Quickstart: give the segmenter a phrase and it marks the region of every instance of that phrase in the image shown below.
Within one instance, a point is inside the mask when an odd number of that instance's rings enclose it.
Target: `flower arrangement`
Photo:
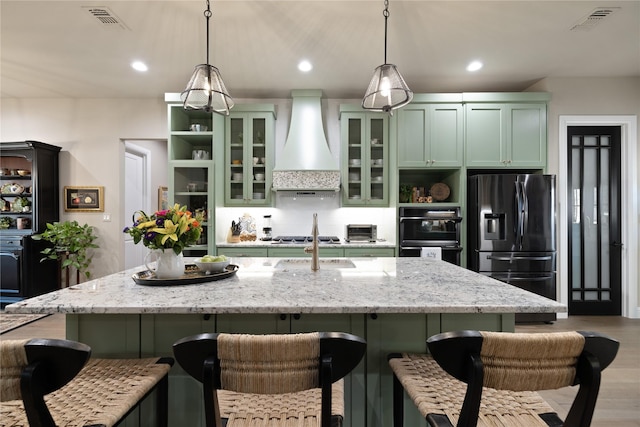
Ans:
[[[202,232],[201,224],[203,219],[203,215],[199,213],[194,216],[186,207],[176,204],[170,209],[155,212],[153,215],[148,215],[142,211],[138,211],[134,213],[134,224],[130,227],[126,227],[122,232],[130,234],[133,238],[135,245],[141,241],[145,246],[151,249],[172,249],[176,254],[180,254],[184,248],[194,244],[199,239]]]

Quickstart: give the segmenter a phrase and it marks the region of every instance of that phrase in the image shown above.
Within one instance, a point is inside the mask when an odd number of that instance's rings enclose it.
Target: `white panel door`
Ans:
[[[133,222],[132,216],[134,212],[149,209],[145,202],[147,191],[146,174],[145,167],[146,157],[137,153],[127,151],[125,154],[125,191],[124,214],[125,222],[129,227]],[[127,269],[144,264],[144,257],[148,251],[141,243],[137,245],[133,244],[133,239],[128,233],[123,233],[125,241],[125,269]]]

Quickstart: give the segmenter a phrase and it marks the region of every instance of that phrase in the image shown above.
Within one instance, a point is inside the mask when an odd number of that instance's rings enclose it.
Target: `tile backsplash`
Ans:
[[[332,235],[344,240],[345,224],[376,224],[378,228],[378,237],[392,243],[396,241],[397,217],[397,209],[389,207],[385,208],[361,207],[340,207],[341,194],[337,192],[334,198],[302,198],[296,199],[279,194],[275,195],[275,207],[263,208],[234,208],[230,207],[218,208],[216,212],[216,242],[224,242],[232,220],[236,220],[247,213],[255,218],[259,239],[263,224],[263,215],[271,215],[272,235],[311,235],[313,213],[318,213],[318,226],[320,235]]]

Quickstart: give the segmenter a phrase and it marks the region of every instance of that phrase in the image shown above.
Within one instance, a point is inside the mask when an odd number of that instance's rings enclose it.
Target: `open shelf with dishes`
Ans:
[[[203,232],[197,244],[184,249],[185,256],[199,256],[215,252],[214,234],[215,192],[214,184],[215,142],[221,143],[224,133],[224,118],[216,114],[199,110],[185,110],[177,95],[171,94],[166,94],[165,99],[168,103],[168,120],[169,128],[168,151],[169,164],[168,185],[168,201],[170,205],[177,204],[184,206],[194,214],[200,213],[204,216],[203,227]]]

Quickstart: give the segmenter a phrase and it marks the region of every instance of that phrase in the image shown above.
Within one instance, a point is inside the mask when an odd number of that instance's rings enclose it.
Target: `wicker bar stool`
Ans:
[[[91,348],[84,344],[67,340],[42,339],[0,341],[0,370],[0,427],[21,426],[53,427],[58,426],[77,426],[108,427],[117,425],[149,394],[157,387],[156,416],[159,426],[166,427],[168,422],[168,373],[173,363],[173,358],[129,359],[90,359]]]
[[[177,361],[187,373],[203,384],[206,427],[284,426],[321,427],[341,426],[344,416],[344,394],[342,378],[348,374],[358,365],[366,349],[366,342],[361,338],[350,334],[335,332],[316,332],[303,334],[259,335],[235,334],[202,334],[181,339],[174,344],[174,354]]]
[[[606,336],[593,332],[515,333],[468,331],[458,331],[434,335],[426,341],[431,354],[393,354],[388,357],[393,374],[393,427],[403,427],[403,389],[407,393],[430,426],[487,427],[527,426],[586,427],[590,425],[599,389],[601,373],[615,358],[619,346],[618,342]],[[564,423],[536,391],[560,388],[579,384],[579,389]]]

